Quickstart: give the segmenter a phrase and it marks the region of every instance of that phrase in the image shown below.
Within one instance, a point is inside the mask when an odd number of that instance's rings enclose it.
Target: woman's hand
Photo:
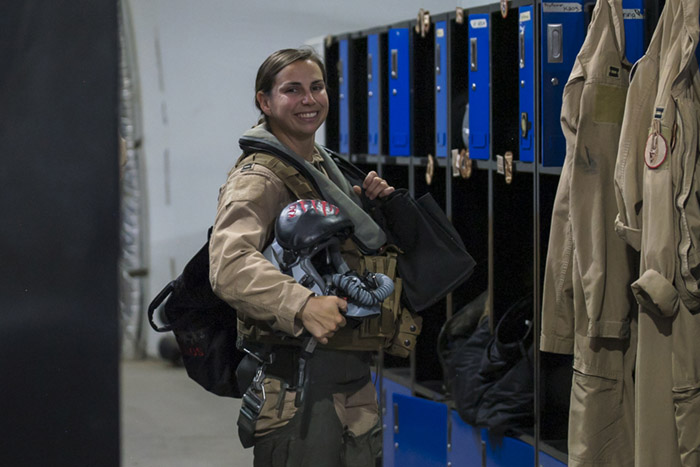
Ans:
[[[322,344],[327,344],[329,338],[333,336],[341,327],[345,326],[346,321],[341,312],[347,311],[347,305],[346,301],[335,296],[315,296],[310,298],[302,309],[295,317],[300,320],[305,329]]]
[[[374,171],[370,171],[367,175],[362,186],[365,190],[365,194],[371,201],[378,197],[383,198],[395,191],[395,188],[391,186]],[[356,185],[353,188],[357,195],[361,195],[362,191],[361,187]]]

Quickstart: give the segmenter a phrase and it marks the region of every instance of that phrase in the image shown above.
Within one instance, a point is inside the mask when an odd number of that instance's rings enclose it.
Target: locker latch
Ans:
[[[464,9],[461,7],[456,7],[456,16],[455,20],[456,24],[464,24]]]
[[[504,158],[505,160],[505,178],[506,184],[511,184],[513,177],[513,153],[510,151],[506,151]]]
[[[506,18],[508,13],[508,0],[500,0],[500,10],[502,18]]]
[[[430,30],[431,22],[430,12],[421,8],[418,12],[416,24],[414,29],[415,29],[416,34],[420,34],[422,38],[426,37]]]
[[[428,159],[425,176],[426,184],[430,186],[432,183],[433,178],[435,170],[435,159],[433,155],[432,154],[428,154]]]
[[[526,112],[522,112],[520,122],[521,136],[523,139],[527,138],[528,131],[530,130],[532,125],[528,118],[528,114]]]
[[[453,171],[452,173],[453,177],[460,177],[466,179],[470,178],[472,171],[472,161],[469,156],[469,152],[468,149],[462,148],[461,150],[453,149],[452,152],[452,165]]]
[[[504,176],[506,184],[511,184],[513,177],[513,153],[510,151],[506,151],[505,156],[499,155],[496,156],[497,168],[498,173]]]

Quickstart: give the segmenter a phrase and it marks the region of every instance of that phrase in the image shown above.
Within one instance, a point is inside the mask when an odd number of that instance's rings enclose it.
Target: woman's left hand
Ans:
[[[395,188],[391,186],[374,171],[370,171],[367,175],[363,183],[363,187],[365,190],[365,194],[371,201],[378,197],[383,198],[395,191]],[[356,194],[361,195],[362,191],[361,187],[356,185],[353,188]]]

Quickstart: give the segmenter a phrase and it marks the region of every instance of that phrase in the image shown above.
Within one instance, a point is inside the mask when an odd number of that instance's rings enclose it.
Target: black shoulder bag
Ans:
[[[396,245],[401,251],[397,258],[399,275],[402,279],[404,305],[415,312],[424,311],[455,290],[471,276],[476,263],[465,247],[458,233],[430,193],[425,194],[416,201],[406,189],[397,189],[386,198],[371,201],[362,196],[363,206],[385,232],[389,243]],[[348,161],[330,151],[331,156],[336,164],[351,183],[361,186],[365,176],[364,172]]]

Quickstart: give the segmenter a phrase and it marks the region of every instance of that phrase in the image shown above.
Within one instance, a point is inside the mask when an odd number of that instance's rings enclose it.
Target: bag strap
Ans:
[[[277,175],[283,182],[288,189],[299,199],[317,199],[321,197],[305,177],[294,167],[286,163],[278,157],[267,153],[254,153],[252,154],[245,154],[237,161],[236,166],[237,167],[250,163],[254,163],[262,165]]]
[[[170,281],[151,302],[148,308],[148,318],[150,326],[157,332],[168,332],[174,329],[173,325],[169,323],[159,327],[155,322],[153,317],[155,311],[169,296],[175,288],[176,281]]]

